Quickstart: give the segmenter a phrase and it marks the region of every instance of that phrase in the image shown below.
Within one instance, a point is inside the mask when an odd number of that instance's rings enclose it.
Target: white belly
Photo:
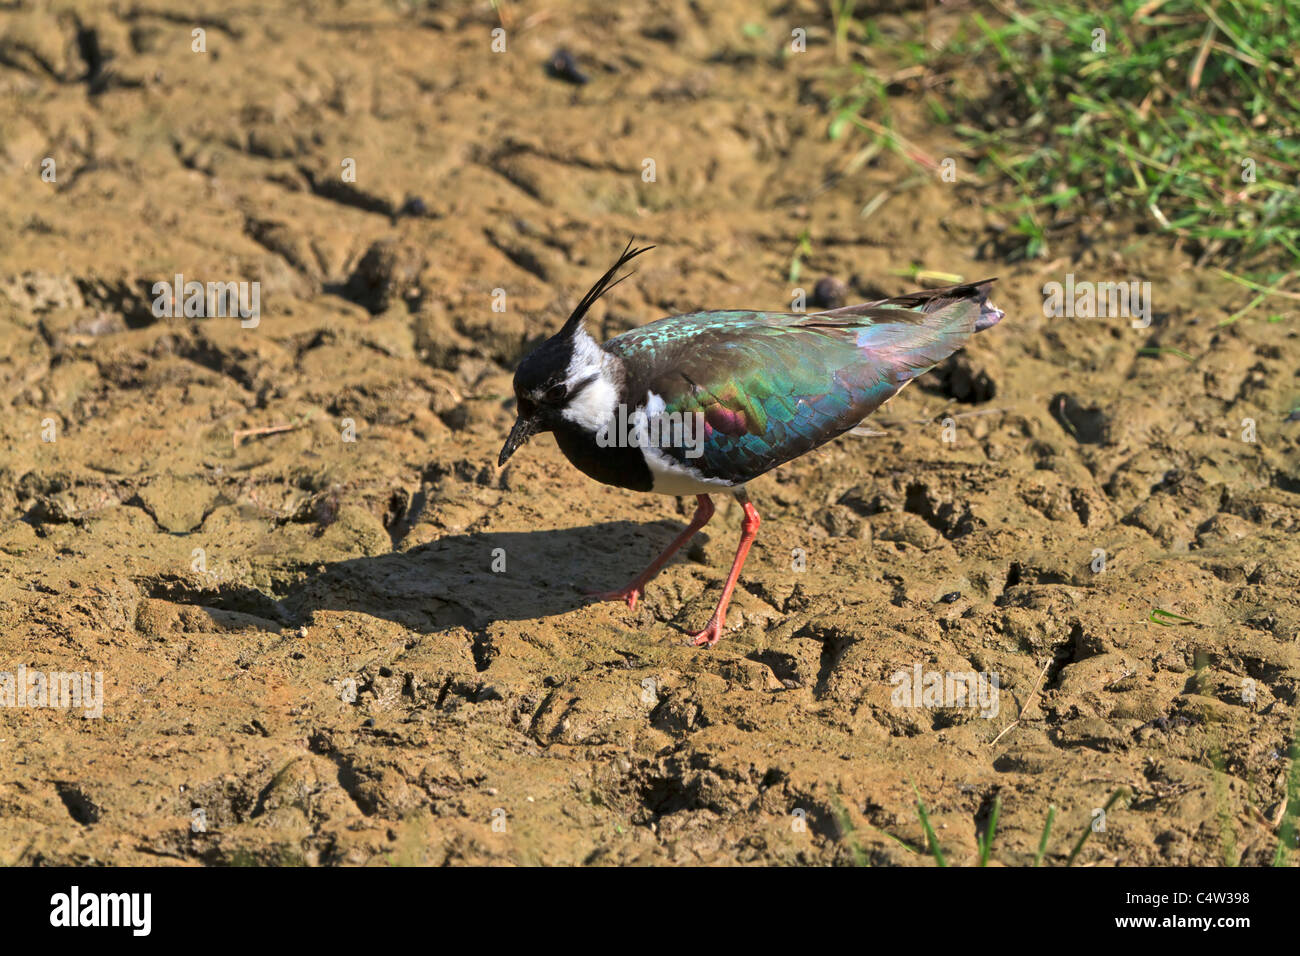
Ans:
[[[706,477],[688,464],[684,464],[655,447],[644,447],[641,451],[653,478],[653,493],[669,495],[694,495],[725,491],[734,491],[743,488],[743,484],[734,484],[725,480]]]

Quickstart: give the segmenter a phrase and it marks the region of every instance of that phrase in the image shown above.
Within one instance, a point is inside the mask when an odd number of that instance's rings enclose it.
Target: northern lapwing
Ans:
[[[728,604],[761,520],[745,489],[749,481],[847,432],[913,380],[966,344],[972,334],[995,325],[1005,314],[987,301],[993,280],[950,286],[817,313],[745,311],[694,312],[664,318],[598,344],[584,328],[584,317],[594,302],[618,282],[618,269],[653,246],[633,249],[630,242],[618,259],[582,299],[559,331],[523,359],[513,378],[518,417],[499,455],[500,467],[534,434],[552,432],[561,451],[574,466],[596,481],[636,491],[696,496],[697,506],[691,522],[643,572],[620,590],[595,594],[602,600],[623,600],[633,609],[645,586],[715,514],[710,494],[725,492],[735,496],[743,508],[740,543],[716,608],[704,629],[690,637],[693,645],[714,645],[723,633]]]

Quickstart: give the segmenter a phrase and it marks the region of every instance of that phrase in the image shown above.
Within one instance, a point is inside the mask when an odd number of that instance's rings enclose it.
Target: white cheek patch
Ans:
[[[584,329],[579,328],[574,338],[574,352],[566,373],[566,383],[572,393],[582,381],[593,379],[574,396],[562,410],[562,417],[592,431],[596,431],[611,421],[615,415],[619,391],[616,380],[616,358],[602,349]]]
[[[599,378],[585,387],[561,412],[562,417],[579,425],[590,431],[598,431],[613,420],[619,393],[612,383],[605,379]]]
[[[606,359],[610,357],[583,328],[579,326],[573,338],[573,352],[566,374],[566,381],[571,384],[581,380],[604,368]]]

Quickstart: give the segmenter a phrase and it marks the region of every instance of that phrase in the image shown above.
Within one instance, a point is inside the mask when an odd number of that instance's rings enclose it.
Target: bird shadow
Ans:
[[[478,532],[448,535],[405,551],[301,566],[300,576],[284,575],[290,582],[274,594],[234,582],[195,588],[190,579],[172,578],[155,582],[151,597],[254,615],[287,628],[308,622],[317,610],[351,611],[395,622],[424,634],[461,626],[477,631],[494,622],[527,620],[562,615],[596,601],[583,591],[625,586],[681,529],[681,524],[665,521],[640,524],[625,520],[572,528],[521,532]],[[685,549],[673,559],[684,560]]]

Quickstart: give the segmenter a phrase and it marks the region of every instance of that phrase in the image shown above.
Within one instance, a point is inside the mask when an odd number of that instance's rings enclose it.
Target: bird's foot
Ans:
[[[643,587],[635,582],[621,589],[605,591],[597,590],[587,590],[583,592],[585,596],[592,598],[598,601],[624,601],[630,610],[635,610],[638,600],[643,594]]]
[[[725,619],[711,618],[703,630],[691,635],[687,642],[690,646],[714,646],[720,639],[725,628]]]

